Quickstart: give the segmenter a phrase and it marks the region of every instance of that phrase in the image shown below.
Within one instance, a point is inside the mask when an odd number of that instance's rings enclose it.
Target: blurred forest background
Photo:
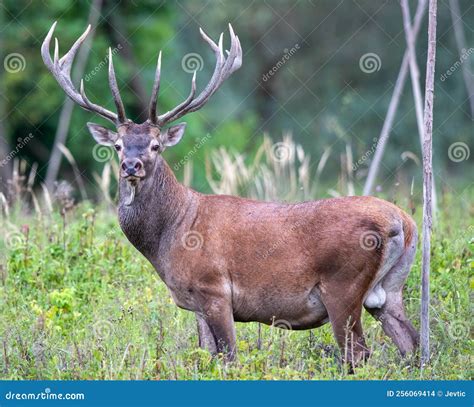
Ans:
[[[163,153],[178,179],[202,192],[227,193],[268,200],[293,201],[363,193],[375,152],[396,85],[406,46],[400,1],[346,0],[255,1],[207,0],[186,1],[36,0],[0,0],[0,349],[0,378],[15,379],[424,379],[467,380],[473,377],[471,320],[474,256],[473,122],[474,108],[474,4],[472,0],[438,0],[438,17],[433,138],[434,166],[438,205],[431,251],[431,363],[419,369],[417,360],[402,361],[374,318],[364,316],[364,328],[373,356],[351,376],[340,359],[329,324],[314,332],[273,329],[256,323],[238,324],[238,361],[230,365],[197,348],[196,322],[192,314],[178,309],[149,263],[128,243],[114,216],[117,164],[113,149],[96,144],[86,128],[87,121],[110,124],[70,103],[41,59],[40,46],[55,19],[60,56],[64,55],[90,22],[96,28],[77,56],[71,73],[76,87],[83,76],[87,96],[95,103],[115,111],[107,80],[107,48],[111,46],[119,85],[129,119],[145,120],[159,49],[163,50],[159,112],[166,112],[188,96],[193,70],[197,70],[198,93],[208,83],[215,65],[214,55],[199,35],[200,26],[215,40],[225,31],[224,44],[230,44],[227,23],[231,22],[242,43],[243,63],[202,109],[183,118],[188,124],[183,141]],[[422,225],[422,182],[421,151],[411,79],[408,71],[373,191],[413,214],[418,225]],[[404,293],[409,318],[419,327],[421,250],[419,250]],[[424,96],[427,41],[427,13],[425,9],[416,44],[420,89]],[[419,3],[409,0],[412,21]]]
[[[89,19],[96,20],[90,52],[84,59],[81,74],[77,56],[72,71],[77,85],[82,76],[89,99],[114,111],[107,80],[107,47],[112,46],[119,85],[129,118],[144,121],[159,50],[163,50],[162,85],[158,105],[162,112],[170,109],[183,100],[189,91],[192,69],[198,69],[198,92],[209,81],[215,62],[212,52],[198,34],[201,26],[215,41],[230,21],[242,42],[244,65],[227,81],[202,110],[185,117],[189,125],[182,143],[164,153],[180,178],[204,193],[212,190],[205,170],[212,152],[224,147],[251,161],[257,153],[265,133],[275,142],[289,135],[312,161],[306,170],[312,180],[323,157],[325,167],[320,176],[326,191],[341,182],[341,168],[350,154],[353,167],[347,174],[355,188],[341,193],[361,193],[376,142],[381,130],[406,46],[401,9],[398,1],[320,1],[316,0],[286,1],[137,1],[2,0],[0,10],[0,49],[3,65],[0,70],[0,168],[2,191],[7,192],[13,164],[22,158],[24,171],[35,164],[35,187],[45,182],[65,95],[41,61],[40,46],[53,21],[58,20],[56,31],[62,56],[84,30]],[[465,36],[464,58],[461,62],[448,0],[440,0],[438,16],[438,41],[434,115],[434,172],[438,188],[464,188],[469,185],[473,168],[469,148],[465,151],[462,165],[448,156],[450,146],[460,142],[472,147],[473,119],[463,74],[464,64],[471,68],[474,60],[474,6],[471,0],[459,0],[460,18],[456,18]],[[408,75],[377,181],[378,190],[388,190],[401,180],[410,185],[414,176],[417,189],[421,188],[421,154],[410,79]],[[68,180],[75,190],[83,183],[88,197],[98,198],[97,178],[105,164],[91,153],[95,144],[86,127],[86,121],[103,121],[74,105],[58,174],[54,179]],[[425,13],[416,48],[423,94],[427,43]],[[362,57],[372,55],[375,66],[363,70]],[[192,167],[178,164],[192,150]],[[410,1],[412,17],[417,3]],[[450,68],[453,73],[442,76]]]

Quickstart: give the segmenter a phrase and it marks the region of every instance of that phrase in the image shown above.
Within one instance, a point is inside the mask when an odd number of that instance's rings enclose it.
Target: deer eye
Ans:
[[[120,144],[115,144],[114,147],[116,150],[116,151],[120,151],[122,147],[121,146]]]
[[[160,147],[159,144],[154,144],[151,146],[151,150],[154,151],[158,151]]]

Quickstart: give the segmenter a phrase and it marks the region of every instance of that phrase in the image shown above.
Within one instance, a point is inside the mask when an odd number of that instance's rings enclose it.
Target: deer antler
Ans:
[[[127,122],[124,106],[118,88],[113,63],[111,50],[109,47],[109,83],[117,110],[117,114],[91,102],[85,94],[83,80],[81,79],[80,89],[79,93],[73,84],[70,76],[72,64],[79,48],[85,40],[91,28],[90,24],[82,35],[76,41],[68,52],[59,60],[59,47],[57,38],[55,38],[54,60],[51,59],[50,52],[50,44],[57,22],[54,22],[43,42],[41,49],[42,58],[45,64],[65,93],[76,103],[86,110],[96,113],[117,125]]]
[[[200,29],[200,33],[202,37],[211,47],[216,57],[216,65],[212,76],[209,82],[202,92],[195,99],[196,83],[196,71],[194,72],[191,84],[191,91],[188,97],[180,104],[170,111],[158,116],[156,112],[157,98],[160,84],[161,66],[161,51],[158,60],[149,111],[149,121],[161,127],[165,124],[176,120],[188,113],[199,110],[217,90],[224,81],[234,72],[239,69],[242,63],[242,51],[239,39],[235,34],[231,25],[229,23],[229,29],[231,40],[231,46],[227,58],[224,57],[223,48],[223,34],[220,35],[218,45]]]

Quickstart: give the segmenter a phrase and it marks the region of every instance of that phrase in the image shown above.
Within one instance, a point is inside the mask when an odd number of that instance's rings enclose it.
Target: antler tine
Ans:
[[[199,110],[217,90],[224,81],[224,80],[228,78],[233,71],[231,71],[238,49],[236,42],[235,35],[232,29],[230,29],[231,43],[231,47],[227,57],[219,67],[215,69],[213,77],[202,93],[189,105],[184,114]],[[222,45],[222,39],[220,39],[219,47],[223,58]],[[171,119],[175,120],[176,118]]]
[[[119,123],[125,123],[126,121],[125,111],[123,103],[120,94],[117,83],[115,73],[113,62],[113,57],[111,48],[109,46],[109,67],[108,72],[109,80],[109,84],[114,100],[117,109],[118,119]]]
[[[85,93],[84,84],[83,78],[82,80],[81,78],[80,87],[80,93],[83,100],[87,106],[88,108],[88,110],[93,110],[93,108],[94,104],[89,100]]]
[[[216,80],[218,71],[222,68],[224,57],[222,49],[223,34],[220,35],[218,45],[200,28],[199,30],[202,37],[210,46],[214,52],[216,56],[216,65],[213,74],[209,83],[206,87],[206,89],[212,86]],[[189,96],[184,102],[177,106],[173,109],[158,117],[157,121],[160,126],[177,119],[187,113],[187,108],[193,100],[194,96],[194,91],[192,90]],[[194,83],[195,78],[193,78]]]
[[[191,90],[187,98],[172,111],[166,113],[168,114],[172,113],[174,111],[180,111],[188,106],[193,100],[195,95],[196,89],[196,77],[197,73],[198,72],[194,71],[191,86]],[[171,114],[170,117],[169,115],[170,119],[169,122],[173,120]],[[164,122],[160,122],[160,125],[164,125],[166,123]]]
[[[197,98],[189,100],[189,103],[183,103],[165,114],[158,117],[158,122],[160,126],[172,121],[176,120],[181,117],[190,112],[196,111],[202,107],[217,90],[224,81],[226,79],[242,65],[242,51],[238,37],[235,34],[231,25],[229,23],[229,29],[231,40],[231,46],[226,59],[222,48],[223,38],[223,34],[220,35],[218,45],[200,28],[200,33],[202,37],[209,45],[214,52],[216,59],[216,65],[212,77],[207,85]]]
[[[240,41],[237,35],[235,35],[234,31],[230,23],[229,24],[229,29],[231,33],[231,37],[233,38],[233,42],[235,43],[235,52],[234,57],[232,61],[232,64],[228,72],[228,76],[240,68],[242,64],[242,51]],[[231,52],[228,51],[228,55],[230,56]]]
[[[118,115],[106,109],[91,102],[85,95],[83,81],[81,85],[81,92],[78,92],[72,82],[70,75],[71,67],[75,56],[80,46],[84,41],[90,31],[90,25],[73,45],[69,51],[59,60],[59,46],[57,38],[55,38],[54,60],[50,57],[50,44],[57,22],[54,22],[45,38],[41,47],[41,53],[43,61],[67,96],[80,106],[86,110],[96,113],[115,124],[120,124]]]
[[[69,75],[72,65],[72,63],[78,50],[88,35],[91,29],[90,23],[84,32],[76,41],[71,48],[59,61],[61,68],[65,74]]]
[[[202,37],[214,49],[217,60],[216,64],[211,80],[195,101],[198,101],[204,97],[204,96],[213,92],[215,87],[219,81],[220,74],[225,64],[225,59],[223,49],[223,33],[219,36],[218,46],[201,30]]]
[[[53,56],[53,63],[56,67],[59,63],[59,43],[57,38],[55,38],[55,44]]]
[[[50,51],[49,53],[51,39],[55,29],[57,22],[54,22],[51,27],[42,44],[41,48],[41,52],[42,58],[45,64],[48,68],[50,70],[51,70],[53,66],[53,62],[50,55]]]
[[[159,91],[160,86],[161,68],[161,61],[162,53],[160,49],[157,64],[152,92],[149,108],[149,121],[154,124],[157,124],[157,99]]]
[[[210,81],[204,90],[198,97],[197,100],[201,98],[206,94],[213,91],[213,90],[219,81],[220,74],[222,70],[225,65],[225,59],[223,49],[223,33],[220,34],[219,40],[217,49],[215,50],[216,56],[218,60],[216,63],[215,69],[212,76]],[[210,44],[214,44],[212,40],[208,36],[202,37]]]
[[[230,51],[226,51],[228,55],[224,65],[220,79],[221,83],[229,76],[234,65],[234,62],[237,56],[238,40],[236,36],[230,23],[229,24],[229,28],[231,43]]]

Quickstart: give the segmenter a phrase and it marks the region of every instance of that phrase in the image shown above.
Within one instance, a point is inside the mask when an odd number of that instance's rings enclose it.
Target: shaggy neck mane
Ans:
[[[126,236],[137,249],[149,259],[158,251],[163,239],[172,235],[174,228],[183,218],[195,192],[179,183],[174,174],[164,159],[159,158],[156,163],[153,174],[149,174],[137,187],[136,195],[131,205],[124,205],[130,193],[130,187],[127,181],[121,179],[119,185],[119,203],[118,212],[120,225]]]

